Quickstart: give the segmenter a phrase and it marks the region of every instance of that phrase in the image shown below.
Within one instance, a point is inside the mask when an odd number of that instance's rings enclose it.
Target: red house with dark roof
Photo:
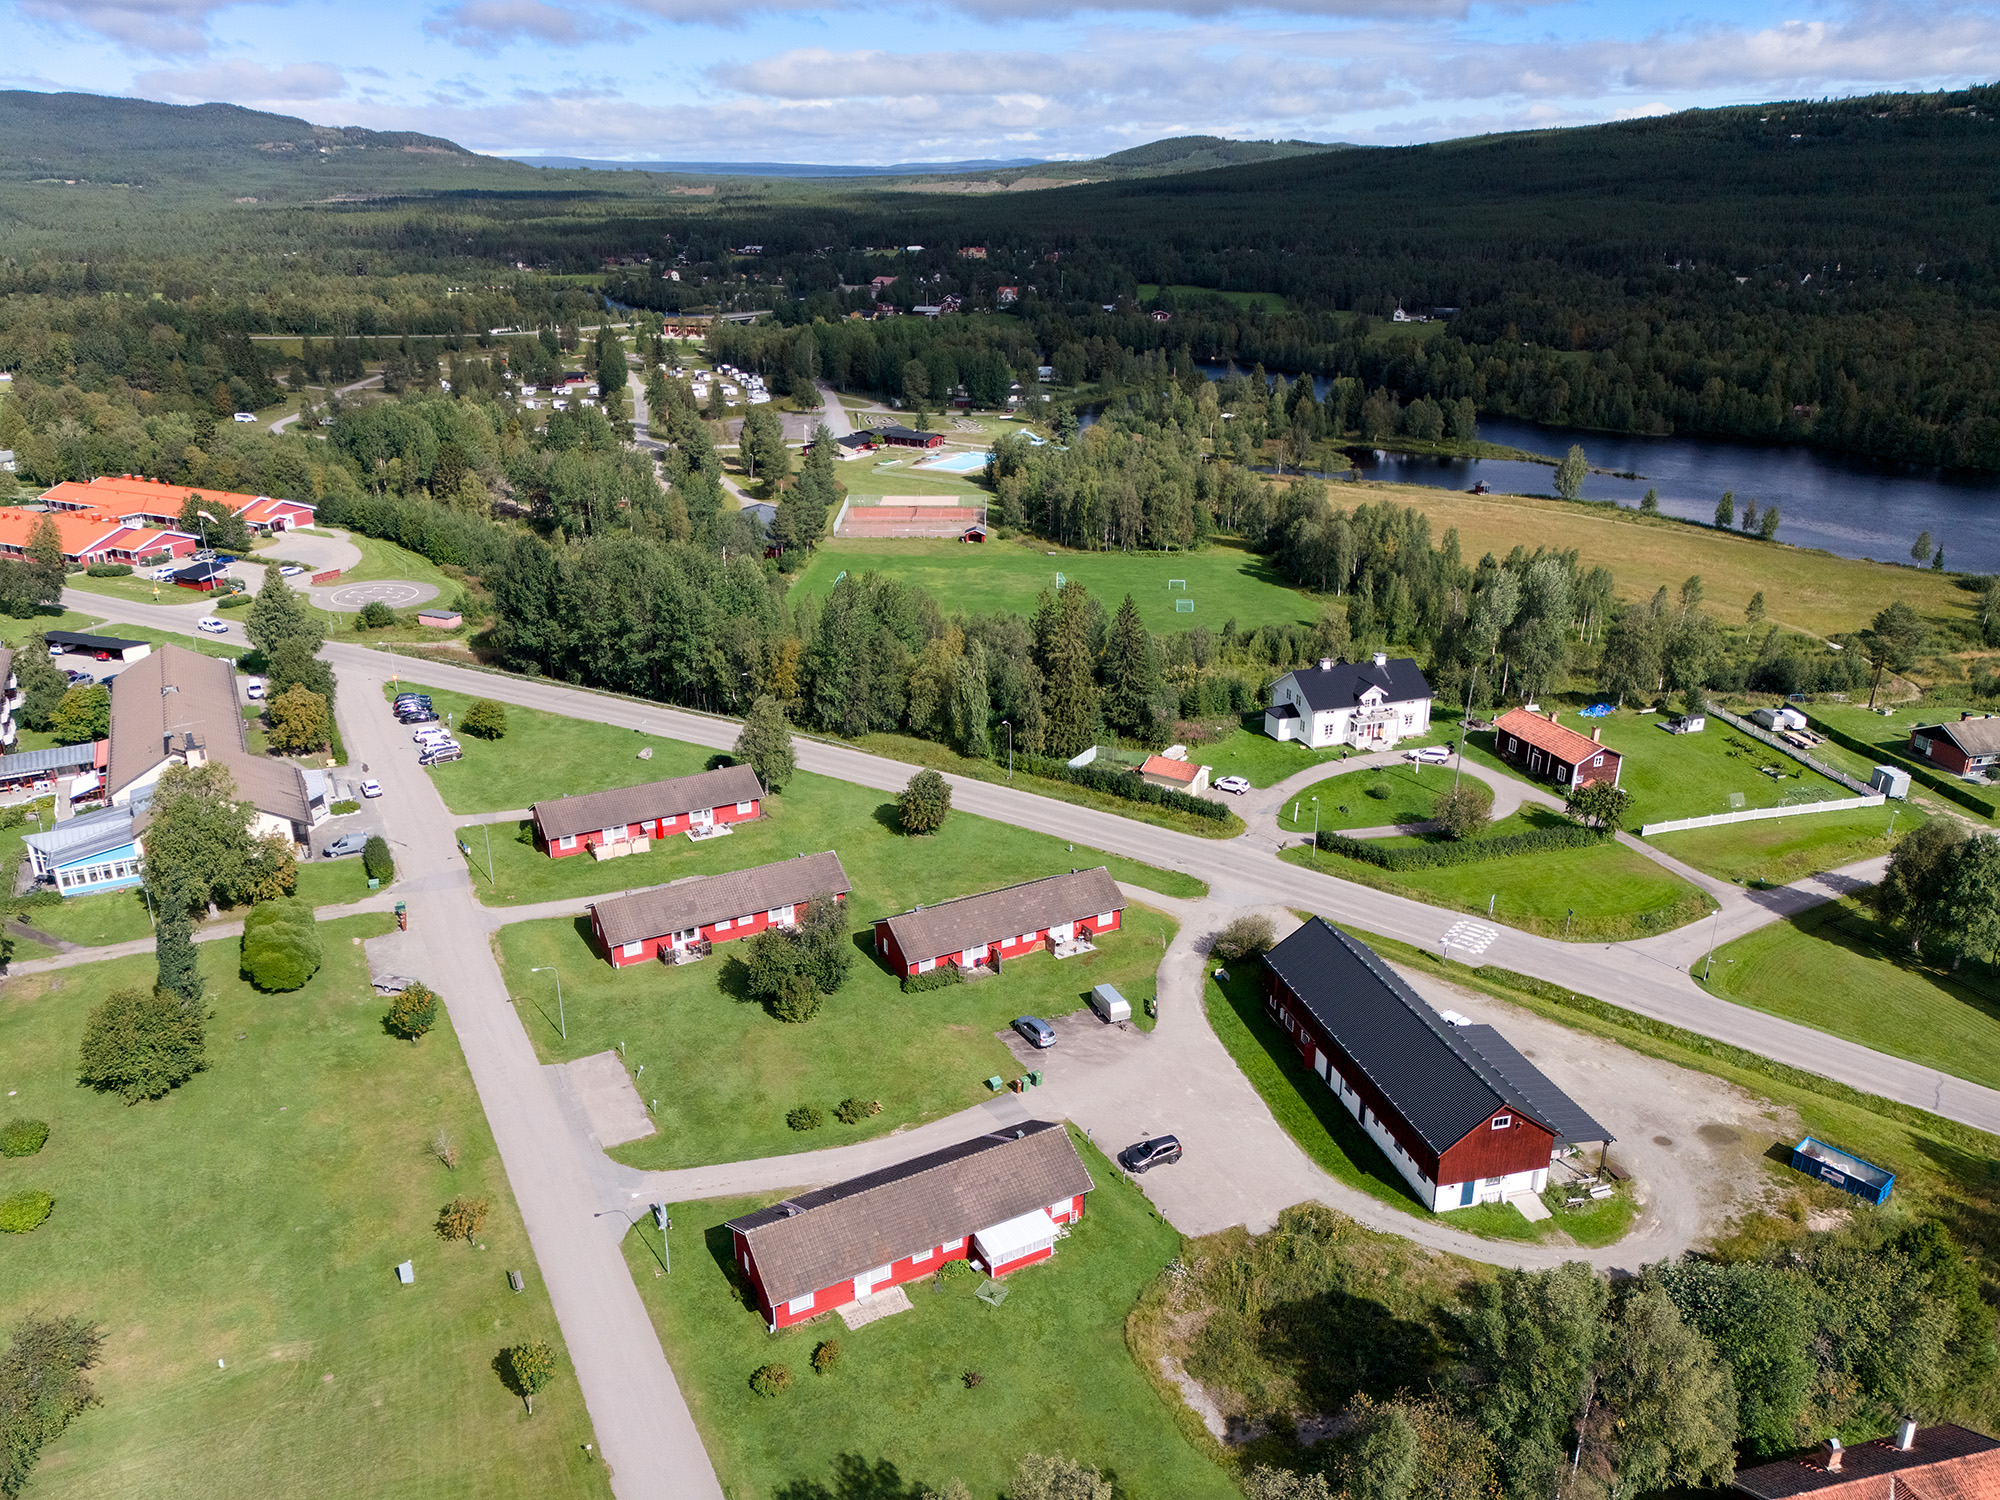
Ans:
[[[941,963],[967,968],[998,965],[1001,959],[1021,956],[1046,943],[1053,947],[1118,929],[1126,902],[1107,869],[1100,866],[945,902],[876,921],[875,951],[894,971],[907,977],[930,971]]]
[[[655,958],[672,961],[704,955],[713,943],[751,936],[767,928],[793,926],[813,899],[830,895],[843,902],[852,888],[836,853],[828,851],[715,876],[697,877],[597,901],[589,909],[597,942],[615,967],[631,966]]]
[[[834,1185],[805,1193],[729,1222],[734,1262],[752,1289],[770,1330],[791,1326],[936,1271],[949,1260],[969,1260],[997,1278],[1050,1258],[1063,1228],[1082,1218],[1085,1195],[1095,1186],[1063,1125],[1031,1120]]]
[[[1546,718],[1519,707],[1501,716],[1494,724],[1495,752],[1504,760],[1563,787],[1582,787],[1605,782],[1616,787],[1621,769],[1621,754],[1599,742],[1597,729],[1586,735],[1560,724],[1552,711]]]
[[[689,776],[534,804],[531,810],[538,844],[553,858],[683,832],[693,832],[759,817],[763,790],[754,769],[746,765],[734,765]]]

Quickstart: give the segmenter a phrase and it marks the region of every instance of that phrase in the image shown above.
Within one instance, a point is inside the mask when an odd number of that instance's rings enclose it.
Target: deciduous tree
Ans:
[[[1891,849],[1887,869],[1871,896],[1878,912],[1909,941],[1912,952],[1920,952],[1927,936],[1942,918],[1955,867],[1955,856],[1966,835],[1948,818],[1935,818],[1901,835]]]
[[[927,768],[917,772],[897,797],[900,824],[907,833],[921,835],[932,834],[942,827],[951,809],[951,788],[937,771]]]
[[[58,744],[69,745],[87,743],[106,737],[109,729],[110,690],[103,686],[81,686],[67,689],[51,717],[50,727]]]
[[[1565,456],[1555,467],[1553,479],[1554,487],[1559,498],[1568,501],[1575,501],[1580,497],[1582,486],[1588,474],[1588,465],[1583,448],[1579,445],[1572,445]]]
[[[1484,782],[1466,777],[1454,788],[1443,793],[1434,804],[1433,818],[1450,838],[1456,841],[1476,840],[1490,825],[1494,793]]]
[[[326,700],[302,684],[295,684],[267,702],[268,740],[271,747],[282,754],[299,755],[322,749],[330,745],[332,719]]]
[[[752,767],[767,790],[778,793],[797,771],[791,729],[782,705],[775,696],[764,694],[755,699],[747,713],[733,751],[736,758]]]
[[[489,1214],[491,1206],[488,1200],[482,1197],[460,1194],[440,1209],[435,1226],[438,1237],[447,1241],[463,1239],[470,1243],[474,1240]]]
[[[162,987],[151,992],[137,987],[115,991],[90,1013],[82,1040],[79,1063],[79,1080],[90,1087],[121,1095],[129,1103],[161,1097],[205,1068],[205,1015],[203,1006]]]
[[[495,742],[506,735],[507,729],[507,714],[505,705],[495,700],[481,698],[471,701],[459,723],[459,727],[467,734]]]
[[[528,1413],[532,1416],[534,1396],[549,1385],[557,1372],[557,1360],[553,1348],[544,1341],[536,1340],[507,1349],[504,1358],[509,1382],[515,1392],[523,1397]]]

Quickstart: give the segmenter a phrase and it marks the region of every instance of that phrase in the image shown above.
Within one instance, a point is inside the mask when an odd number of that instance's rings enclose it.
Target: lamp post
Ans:
[[[1707,983],[1712,965],[1713,955],[1718,933],[1721,910],[1719,904],[1711,927],[1711,944],[1705,961],[1703,977],[1703,984]]]
[[[1007,729],[1008,743],[1008,778],[1011,782],[1013,775],[1013,757],[1012,730],[1011,721],[1003,720],[1001,726]]]
[[[1477,667],[1476,663],[1469,680],[1465,711],[1459,729],[1453,791],[1457,791],[1462,774],[1463,751],[1468,732],[1465,721],[1470,719],[1470,706],[1476,687]]]
[[[559,970],[553,966],[532,967],[530,972],[553,972],[556,976],[556,987],[559,1011],[559,1033],[566,1041],[566,1022],[564,1016],[563,1004]]]
[[[1317,843],[1317,836],[1319,829],[1319,813],[1318,798],[1315,794],[1311,799],[1315,811],[1314,832],[1312,845],[1313,853],[1313,864],[1316,869]]]

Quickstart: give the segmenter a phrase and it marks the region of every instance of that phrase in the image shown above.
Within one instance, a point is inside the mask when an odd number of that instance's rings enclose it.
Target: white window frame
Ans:
[[[811,1311],[815,1303],[817,1293],[812,1291],[792,1299],[787,1304],[787,1309],[790,1313],[795,1315]]]
[[[795,907],[788,906],[779,908],[770,909],[766,915],[768,922],[775,925],[788,925],[793,921]]]
[[[1101,929],[1108,927],[1117,920],[1117,912],[1099,913],[1093,920],[1093,925]]]
[[[562,836],[558,841],[558,847],[565,850],[574,849],[577,844],[577,835]]]
[[[965,1242],[963,1238],[947,1240],[940,1248],[943,1252],[952,1252],[963,1248]]]
[[[1594,757],[1591,765],[1601,767],[1604,762],[1603,754],[1599,753]]]
[[[718,932],[723,931],[730,930],[732,926],[732,919],[728,918],[721,918],[713,924],[713,929]]]
[[[1513,1122],[1512,1114],[1502,1114],[1494,1117],[1490,1123],[1490,1129],[1497,1130],[1510,1128]]]
[[[738,815],[746,816],[750,814],[755,806],[754,801],[742,801],[735,804],[735,809]]]
[[[621,957],[637,957],[643,953],[645,946],[644,940],[625,943],[621,948]]]
[[[909,1258],[912,1265],[922,1264],[929,1261],[936,1252],[935,1246],[912,1254]]]
[[[931,972],[935,967],[936,959],[921,959],[917,965],[917,972],[920,974]]]

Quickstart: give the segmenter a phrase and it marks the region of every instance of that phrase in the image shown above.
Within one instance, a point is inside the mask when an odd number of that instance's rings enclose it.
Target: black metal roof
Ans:
[[[1389,703],[1431,698],[1434,692],[1413,658],[1391,658],[1383,664],[1334,662],[1330,667],[1306,666],[1288,674],[1315,713],[1353,707],[1370,687],[1380,687]]]
[[[121,650],[151,644],[145,641],[58,630],[44,631],[44,639],[48,644],[92,650]]]
[[[1427,1146],[1440,1155],[1504,1107],[1560,1135],[1564,1133],[1551,1112],[1572,1123],[1590,1118],[1512,1048],[1506,1071],[1465,1041],[1370,949],[1316,916],[1266,954],[1266,962],[1316,1022],[1376,1086]],[[1609,1139],[1600,1127],[1582,1139]]]
[[[1454,1027],[1454,1040],[1486,1062],[1520,1101],[1520,1109],[1549,1126],[1564,1143],[1609,1142],[1616,1138],[1571,1099],[1491,1025],[1469,1024]]]

